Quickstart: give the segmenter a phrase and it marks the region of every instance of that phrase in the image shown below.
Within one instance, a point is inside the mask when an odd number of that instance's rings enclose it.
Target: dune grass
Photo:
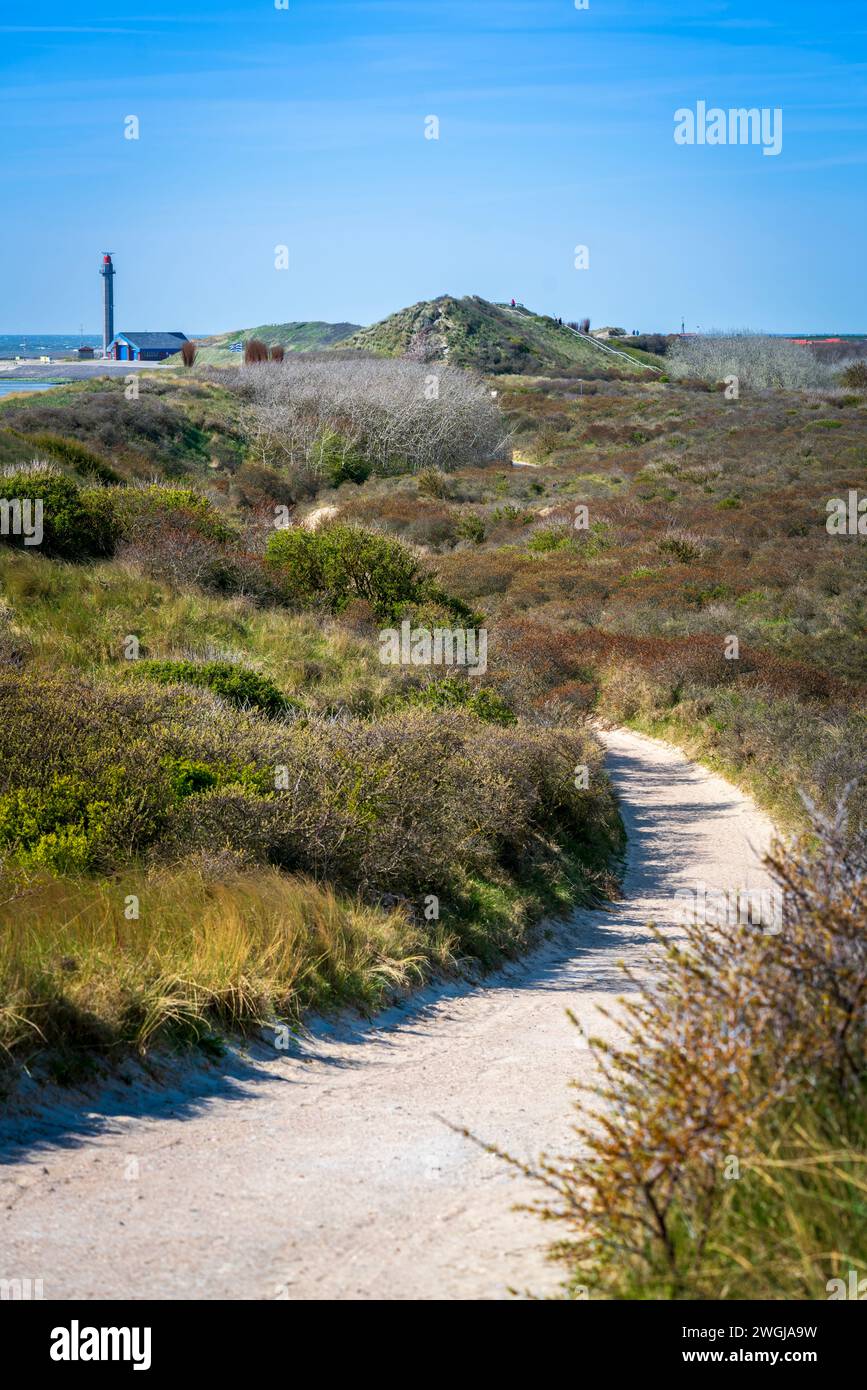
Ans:
[[[168,866],[133,866],[108,878],[34,873],[8,867],[0,879],[0,1074],[10,1083],[16,1066],[38,1058],[41,1070],[64,1084],[82,1079],[100,1062],[118,1062],[131,1052],[151,1053],[155,1047],[221,1049],[226,1035],[252,1033],[266,1023],[296,1027],[306,1012],[354,1008],[368,1015],[434,976],[454,973],[472,963],[490,966],[527,948],[542,914],[565,914],[576,901],[591,901],[595,891],[588,888],[586,848],[563,846],[518,883],[468,875],[460,913],[441,920],[422,920],[405,901],[386,908],[269,866],[238,867],[230,855],[206,854]]]
[[[226,654],[242,659],[311,708],[327,709],[340,704],[359,710],[375,706],[393,685],[388,668],[379,663],[377,645],[316,614],[293,614],[277,607],[263,608],[248,598],[210,595],[194,587],[146,577],[135,566],[112,561],[85,566],[48,563],[23,551],[0,547],[0,581],[14,638],[26,645],[28,664],[48,674],[61,669],[88,674],[119,674],[128,665],[123,648],[129,634],[138,637],[141,657],[174,658],[188,654],[214,660]]]
[[[6,883],[0,917],[0,1048],[8,1060],[42,1052],[58,1079],[79,1074],[93,1057],[147,1050],[157,1043],[188,1044],[213,1042],[216,1033],[247,1031],[274,1018],[296,1023],[307,1008],[331,1009],[347,1004],[371,1011],[388,995],[420,982],[430,970],[452,964],[452,944],[446,931],[421,932],[400,909],[387,912],[308,881],[268,868],[232,873],[222,882],[192,862],[167,869],[130,871],[112,878],[76,879],[43,875]]]

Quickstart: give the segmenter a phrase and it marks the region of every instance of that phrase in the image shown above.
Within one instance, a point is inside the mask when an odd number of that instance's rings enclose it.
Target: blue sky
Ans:
[[[0,332],[100,330],[100,253],[115,252],[117,327],[198,333],[293,319],[372,321],[401,306],[446,292],[518,299],[542,311],[649,331],[688,327],[867,331],[867,9],[862,0],[591,0],[584,11],[571,0],[286,0],[282,10],[271,0],[147,0],[43,1],[38,7],[0,0],[0,119],[4,135],[0,177]],[[673,140],[674,112],[703,100],[710,106],[783,108],[783,152],[769,158],[756,146],[679,146]],[[575,246],[589,247],[590,269],[574,269]],[[425,117],[439,117],[440,139],[424,139]],[[289,270],[274,269],[277,245],[289,247]],[[139,140],[123,138],[128,115],[140,119]]]

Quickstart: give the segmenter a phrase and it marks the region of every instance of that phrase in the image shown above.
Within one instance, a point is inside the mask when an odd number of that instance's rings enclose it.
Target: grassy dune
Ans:
[[[453,297],[449,295],[410,306],[369,327],[359,330],[339,344],[342,349],[360,349],[388,356],[419,351],[463,367],[489,373],[563,370],[597,376],[641,374],[639,368],[609,357],[546,315],[511,311],[509,307],[489,302],[477,296]]]

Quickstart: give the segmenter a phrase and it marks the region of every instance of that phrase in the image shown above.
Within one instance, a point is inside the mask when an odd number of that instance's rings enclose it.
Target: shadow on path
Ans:
[[[486,998],[501,991],[622,993],[631,988],[617,964],[621,958],[641,959],[654,943],[646,925],[650,919],[663,920],[687,869],[707,843],[708,820],[738,811],[738,793],[729,801],[707,801],[694,797],[706,774],[680,757],[661,766],[630,752],[609,749],[606,762],[618,794],[629,841],[623,899],[596,909],[579,909],[568,920],[549,924],[538,947],[488,976],[434,982],[368,1021],[355,1015],[313,1019],[284,1052],[258,1037],[245,1046],[232,1044],[220,1062],[208,1062],[195,1055],[164,1055],[151,1068],[130,1059],[113,1075],[84,1090],[47,1090],[34,1080],[24,1085],[15,1113],[0,1120],[0,1164],[28,1160],[37,1163],[47,1150],[91,1145],[124,1132],[130,1121],[192,1118],[212,1101],[250,1098],[260,1086],[280,1083],[304,1087],[306,1066],[349,1067],[384,1063],[407,1037],[441,1038],[449,1026],[448,1004],[474,993]],[[676,800],[677,787],[690,785],[694,792],[687,805]],[[660,801],[660,792],[673,794]]]

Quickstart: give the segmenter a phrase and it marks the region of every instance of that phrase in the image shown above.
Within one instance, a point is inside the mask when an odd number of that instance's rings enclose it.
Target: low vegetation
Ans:
[[[784,338],[744,333],[692,335],[674,339],[665,358],[666,371],[673,377],[698,379],[717,384],[732,380],[749,390],[780,389],[792,390],[833,386],[839,375],[839,368],[823,362],[809,347]]]
[[[525,946],[538,916],[605,893],[621,839],[615,804],[600,774],[590,791],[574,787],[572,770],[578,762],[599,768],[599,752],[578,729],[548,730],[520,717],[500,695],[460,674],[440,680],[384,668],[378,660],[376,624],[401,618],[476,621],[468,605],[449,597],[430,564],[395,538],[354,525],[259,529],[186,482],[84,486],[70,454],[65,463],[37,464],[5,479],[10,494],[45,500],[45,543],[36,555],[10,533],[0,558],[5,604],[0,625],[0,702],[5,743],[0,791],[3,900],[12,919],[29,925],[4,937],[0,1046],[10,1062],[39,1052],[59,1076],[79,1075],[94,1056],[164,1042],[209,1041],[224,1026],[255,1027],[274,1015],[294,1021],[306,1007],[351,1002],[368,1007],[430,973],[473,959],[488,966]],[[184,880],[193,884],[188,928],[176,934]]]
[[[351,1005],[373,1010],[393,994],[421,981],[430,969],[454,967],[447,933],[420,929],[402,912],[388,911],[275,869],[243,869],[186,861],[172,867],[131,868],[123,877],[74,879],[37,871],[21,879],[0,906],[0,975],[4,990],[0,1013],[0,1044],[8,1060],[41,1054],[50,1075],[62,1082],[79,1081],[98,1057],[121,1061],[131,1048],[142,1054],[158,1043],[187,1043],[217,1053],[226,1034],[282,1019],[293,1026],[307,1007],[326,1009]]]
[[[538,464],[537,468],[460,472],[450,478],[451,495],[436,500],[440,542],[427,522],[424,540],[437,554],[441,582],[487,614],[502,636],[488,679],[505,692],[521,684],[537,708],[568,705],[672,739],[748,787],[784,826],[803,822],[802,787],[827,811],[864,766],[867,729],[863,720],[865,551],[857,535],[832,536],[826,528],[828,499],[846,497],[863,476],[866,398],[840,393],[742,391],[737,401],[701,384],[588,382],[581,391],[569,379],[521,379],[510,382],[500,395],[519,455]],[[379,508],[380,524],[415,536],[432,503],[417,505],[413,524],[408,484],[384,505],[347,503],[346,513],[368,522]],[[468,505],[485,531],[481,543],[460,543],[452,528]],[[863,816],[864,787],[859,781],[850,799],[850,815]],[[828,418],[838,429],[816,428]]]
[[[336,346],[360,329],[358,325],[344,322],[335,324],[318,321],[305,321],[260,325],[253,328],[231,331],[202,338],[197,341],[197,360],[200,365],[215,366],[229,366],[236,365],[247,341],[254,338],[263,342],[272,350],[278,348],[285,352],[313,352]],[[180,362],[179,353],[177,357],[168,359],[171,366]]]
[[[199,934],[213,917],[205,904],[164,961],[159,950],[178,914],[157,885],[168,872],[178,895],[183,872],[214,885],[214,903],[266,899],[266,916],[283,895],[291,906],[294,879],[324,883],[343,897],[333,913],[339,922],[365,912],[400,949],[397,962],[384,965],[372,951],[359,957],[357,987],[341,996],[365,1004],[402,979],[401,958],[417,977],[451,959],[473,957],[488,964],[521,948],[538,914],[605,891],[607,864],[620,845],[615,810],[600,778],[591,792],[574,789],[570,772],[578,761],[599,768],[598,753],[580,732],[493,722],[467,704],[453,710],[415,705],[370,719],[267,718],[250,699],[240,711],[234,686],[226,695],[191,690],[188,670],[180,683],[163,688],[165,665],[136,672],[136,688],[63,678],[7,677],[0,688],[4,742],[0,843],[7,856],[2,896],[9,909],[26,898],[25,930],[7,938],[2,956],[4,1000],[0,1041],[10,1056],[56,1034],[61,1018],[70,1017],[67,1052],[104,1034],[108,1041],[179,1040],[194,1022],[180,998],[199,997],[197,975],[165,987],[179,959],[204,972],[197,1026],[210,1031],[227,1010],[238,1024],[262,1023],[279,985],[282,1016],[293,1016],[309,1002],[328,1006],[339,961],[312,966],[307,947],[293,964],[290,953],[303,923],[294,909],[285,922],[271,916],[264,938],[240,931],[237,917],[206,946]],[[152,885],[123,970],[116,981],[117,924],[143,880]],[[239,970],[258,939],[266,951],[255,989]],[[210,977],[219,975],[230,1002],[213,996]],[[33,932],[63,946],[62,963]],[[72,975],[74,1001],[62,990],[65,969]],[[115,1015],[123,994],[129,1011],[125,1025]],[[92,1026],[82,1040],[80,1013],[86,1010]],[[275,888],[274,871],[288,876],[286,889]]]
[[[40,454],[67,463],[46,435],[84,446],[92,457],[126,479],[209,479],[216,472],[234,473],[243,460],[245,446],[240,426],[242,403],[229,392],[191,375],[185,379],[144,374],[138,381],[138,390],[132,394],[122,380],[99,378],[74,383],[48,392],[35,392],[0,401],[0,463],[27,463]],[[98,476],[95,466],[88,470]]]
[[[460,463],[483,462],[502,456],[506,444],[501,415],[484,384],[454,367],[442,366],[433,377],[422,364],[410,362],[372,362],[364,358],[308,361],[293,357],[282,363],[259,365],[230,379],[249,400],[248,425],[254,451],[264,465],[309,474],[316,480],[361,481],[372,471],[382,473],[409,472],[431,467],[450,469]]]
[[[577,1129],[581,1155],[567,1165],[552,1160],[539,1175],[552,1194],[542,1210],[566,1229],[556,1252],[569,1264],[572,1296],[617,1298],[822,1299],[862,1278],[867,1270],[865,1075],[867,1071],[867,955],[864,928],[867,917],[867,868],[863,839],[853,846],[843,816],[813,821],[814,848],[804,857],[780,855],[772,866],[781,894],[782,918],[775,930],[739,925],[688,924],[684,943],[659,938],[661,958],[653,985],[642,984],[629,1004],[623,1041],[610,1046],[591,1039],[605,1078],[596,1092],[606,1117],[601,1126],[582,1102]]]
[[[867,396],[856,364],[773,339],[646,341],[665,355],[665,374],[612,363],[552,320],[474,301],[441,300],[406,311],[324,355],[275,361],[270,347],[250,367],[142,379],[139,401],[100,381],[0,404],[1,496],[45,501],[45,542],[36,554],[13,533],[0,548],[0,850],[2,854],[0,1046],[7,1061],[40,1057],[68,1080],[93,1058],[175,1041],[217,1047],[219,1034],[350,1002],[372,1009],[436,971],[491,964],[526,946],[541,915],[609,892],[622,832],[588,720],[601,717],[672,738],[749,789],[802,842],[774,864],[786,905],[782,932],[693,928],[675,945],[661,940],[657,984],[632,996],[630,1036],[604,1056],[609,1121],[586,1124],[579,1157],[545,1165],[573,1294],[613,1297],[824,1297],[826,1281],[864,1270],[864,1033],[865,549],[858,535],[828,532],[828,503],[863,488]],[[487,672],[381,664],[379,630],[408,621],[428,627],[486,627]],[[497,374],[487,382],[459,371],[462,362]]]

